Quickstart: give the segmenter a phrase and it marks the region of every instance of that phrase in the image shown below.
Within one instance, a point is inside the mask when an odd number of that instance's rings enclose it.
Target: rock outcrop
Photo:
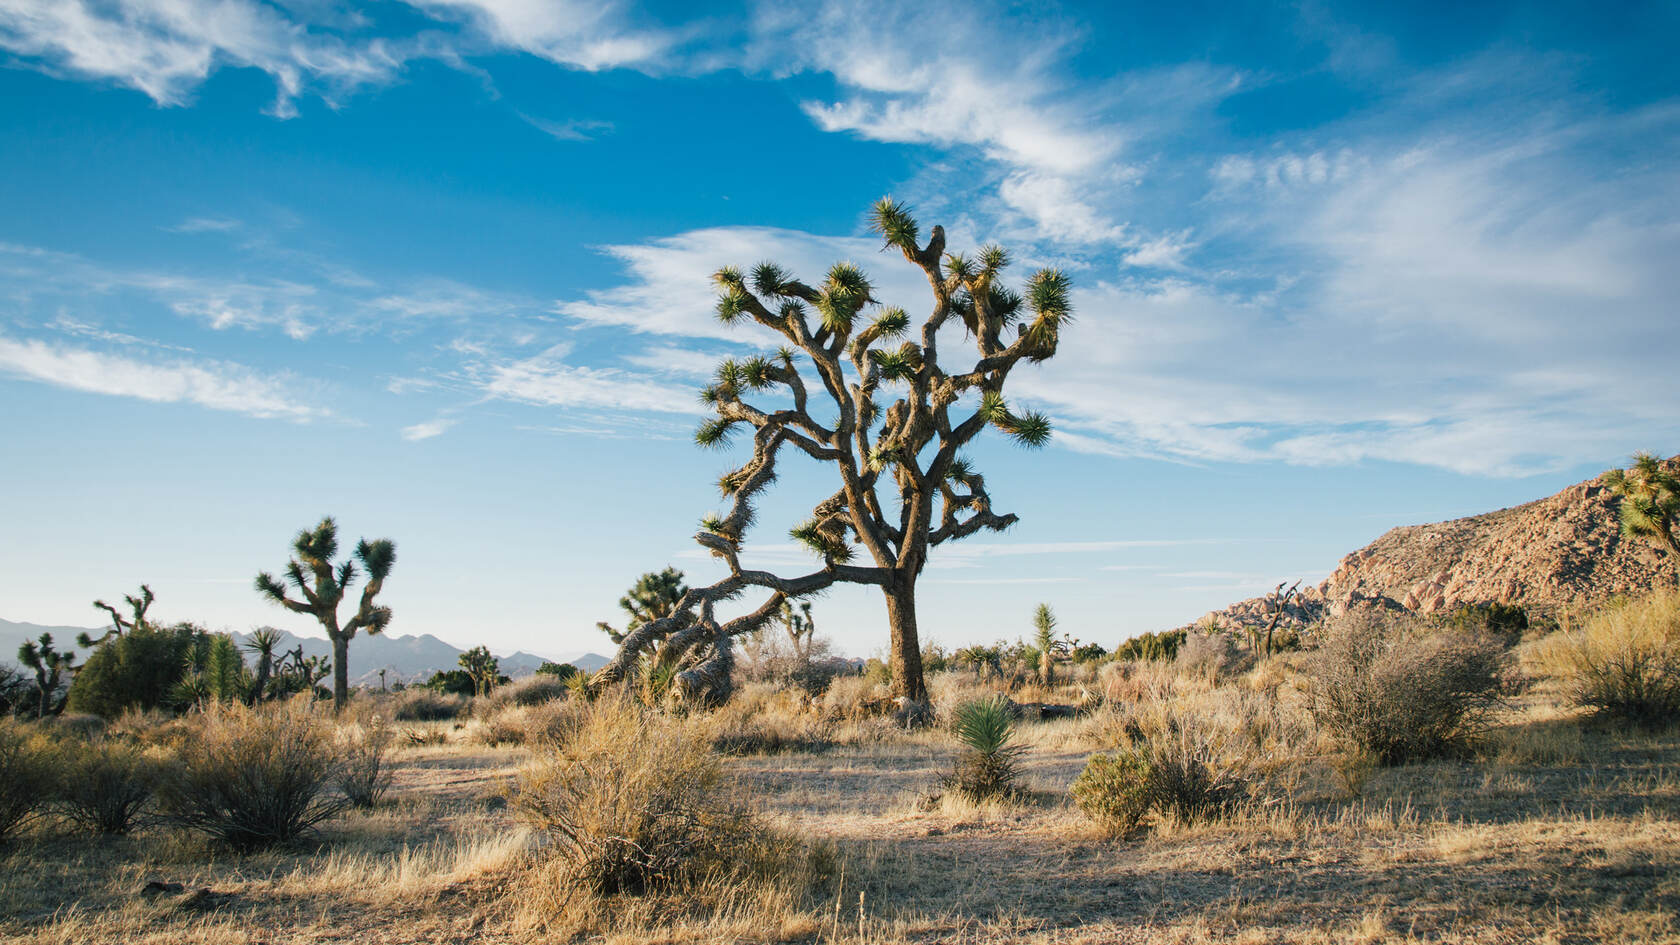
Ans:
[[[1645,539],[1624,539],[1619,531],[1618,499],[1597,478],[1571,486],[1552,496],[1507,509],[1439,523],[1394,528],[1369,545],[1346,556],[1324,582],[1304,589],[1288,605],[1280,626],[1303,625],[1357,606],[1376,606],[1428,615],[1449,613],[1462,605],[1494,602],[1519,605],[1530,613],[1554,616],[1591,609],[1618,595],[1635,595],[1677,583],[1680,565]],[[1198,624],[1214,619],[1231,629],[1266,624],[1274,605],[1266,598],[1254,598],[1208,614]],[[1664,462],[1680,467],[1680,456]]]

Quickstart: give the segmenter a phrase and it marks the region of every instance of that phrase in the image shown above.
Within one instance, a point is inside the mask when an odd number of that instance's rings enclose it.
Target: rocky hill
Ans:
[[[1464,604],[1495,602],[1520,605],[1532,614],[1558,615],[1592,608],[1619,594],[1637,594],[1659,586],[1675,586],[1680,568],[1649,541],[1620,537],[1617,499],[1595,478],[1569,487],[1554,495],[1511,508],[1444,522],[1394,528],[1366,547],[1346,556],[1323,582],[1307,588],[1287,608],[1283,625],[1308,623],[1364,602],[1426,615],[1449,612]],[[1198,624],[1213,618],[1232,628],[1265,623],[1273,607],[1266,598],[1255,598],[1206,615]],[[1680,468],[1680,456],[1664,462]]]

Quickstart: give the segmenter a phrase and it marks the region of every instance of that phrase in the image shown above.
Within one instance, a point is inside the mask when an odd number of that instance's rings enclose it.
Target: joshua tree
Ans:
[[[500,675],[499,662],[485,646],[480,645],[464,652],[458,658],[459,666],[473,679],[475,695],[482,696],[490,692],[495,686]]]
[[[1042,684],[1047,687],[1054,686],[1054,665],[1057,657],[1066,647],[1066,642],[1055,638],[1054,631],[1057,621],[1048,603],[1040,603],[1034,613],[1034,646],[1039,656],[1039,674]]]
[[[802,601],[796,611],[791,602],[783,602],[780,615],[789,638],[796,658],[802,661],[809,661],[815,628],[812,612],[812,604],[808,601]]]
[[[760,264],[748,275],[729,267],[716,272],[719,318],[730,324],[749,320],[778,334],[789,344],[773,356],[724,361],[700,396],[716,412],[695,434],[701,446],[721,447],[741,425],[754,431],[752,457],[717,483],[731,510],[705,518],[695,540],[728,565],[728,577],[684,594],[673,614],[625,633],[618,656],[597,675],[598,684],[627,676],[641,652],[659,640],[681,652],[698,647],[709,652],[704,662],[678,676],[680,691],[715,699],[727,694],[733,636],[755,630],[780,612],[781,604],[842,582],[877,585],[885,598],[894,684],[909,717],[924,717],[927,698],[916,618],[916,584],[932,548],[987,530],[1004,530],[1018,519],[994,512],[982,477],[960,452],[989,425],[1025,445],[1038,447],[1050,439],[1050,423],[1041,413],[1012,411],[1003,397],[1004,382],[1017,363],[1045,361],[1056,353],[1060,329],[1070,319],[1069,281],[1059,270],[1041,269],[1028,279],[1024,296],[1000,284],[1008,253],[988,245],[974,258],[946,253],[944,229],[935,226],[923,245],[917,223],[903,205],[884,198],[872,210],[873,229],[926,276],[932,293],[930,312],[913,339],[911,317],[902,307],[880,307],[868,278],[853,264],[839,263],[813,288],[771,263]],[[776,463],[788,446],[833,470],[839,488],[789,532],[821,560],[817,570],[792,578],[742,567],[740,556],[757,498],[776,477]],[[965,331],[979,358],[956,373],[946,373],[937,354],[941,330],[950,326]],[[751,588],[767,589],[768,599],[744,615],[720,622],[713,607]],[[771,402],[757,407],[742,398],[759,392]],[[859,545],[873,565],[853,564]],[[813,408],[813,393],[826,409]]]
[[[1292,586],[1281,582],[1266,598],[1270,609],[1270,614],[1268,622],[1262,631],[1257,635],[1257,639],[1263,641],[1263,656],[1270,657],[1274,652],[1274,634],[1277,627],[1285,613],[1288,602],[1298,595],[1298,589],[1301,581],[1297,580]]]
[[[275,650],[281,639],[281,632],[271,627],[260,627],[253,631],[244,647],[258,657],[258,663],[248,698],[248,703],[254,705],[265,698],[275,665]]]
[[[37,718],[45,718],[51,708],[52,695],[57,691],[65,672],[73,672],[75,668],[73,652],[61,652],[56,650],[50,633],[43,633],[37,641],[27,641],[18,648],[19,660],[35,674],[38,697]]]
[[[125,595],[124,599],[131,609],[132,614],[130,618],[125,620],[121,613],[113,606],[101,600],[94,600],[93,606],[108,613],[113,623],[113,628],[98,639],[93,639],[85,631],[77,636],[77,645],[83,648],[91,648],[105,642],[113,637],[122,637],[126,631],[152,626],[145,615],[155,598],[149,586],[144,584],[140,586],[141,596]]]
[[[334,710],[342,709],[348,697],[348,645],[357,632],[364,629],[371,635],[384,631],[392,616],[390,608],[373,604],[396,558],[394,543],[387,539],[359,541],[353,555],[369,575],[356,612],[347,623],[339,624],[338,606],[358,575],[355,561],[347,559],[335,565],[332,561],[338,550],[335,520],[327,516],[312,530],[301,530],[292,543],[295,555],[288,563],[286,577],[304,599],[295,601],[287,594],[287,588],[269,572],[260,572],[253,583],[257,591],[291,611],[312,616],[321,624],[333,646]]]
[[[645,572],[618,604],[629,617],[625,632],[633,631],[647,623],[671,615],[687,590],[683,572],[668,566],[660,572]],[[623,642],[625,635],[604,621],[596,624],[616,645]]]
[[[1676,518],[1680,516],[1680,477],[1650,453],[1637,453],[1627,471],[1617,468],[1606,472],[1602,478],[1611,493],[1621,497],[1620,516],[1621,531],[1624,536],[1650,539],[1667,549],[1676,565],[1680,567],[1680,539],[1676,530]]]

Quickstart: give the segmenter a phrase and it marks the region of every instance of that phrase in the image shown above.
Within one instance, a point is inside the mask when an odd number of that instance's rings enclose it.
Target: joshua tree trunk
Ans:
[[[915,606],[915,575],[900,574],[895,585],[884,590],[891,636],[890,662],[895,693],[911,703],[922,704],[928,701],[921,658]]]
[[[335,712],[341,711],[348,699],[348,650],[349,640],[347,635],[340,633],[333,633],[331,639],[333,650],[333,664],[334,688],[333,695]]]

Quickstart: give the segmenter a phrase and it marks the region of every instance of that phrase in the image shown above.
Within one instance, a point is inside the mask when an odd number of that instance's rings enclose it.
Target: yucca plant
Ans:
[[[1622,499],[1619,509],[1621,529],[1624,536],[1647,538],[1666,548],[1672,555],[1676,565],[1680,567],[1680,538],[1676,532],[1676,521],[1680,516],[1680,478],[1670,466],[1648,453],[1635,454],[1629,470],[1613,469],[1604,474],[1603,480],[1610,492]]]
[[[1014,727],[1009,700],[1000,694],[962,704],[954,712],[953,733],[965,748],[954,764],[952,772],[943,779],[944,785],[974,800],[1002,797],[1015,793],[1015,781],[1018,775],[1018,758],[1025,748],[1013,743]]]

